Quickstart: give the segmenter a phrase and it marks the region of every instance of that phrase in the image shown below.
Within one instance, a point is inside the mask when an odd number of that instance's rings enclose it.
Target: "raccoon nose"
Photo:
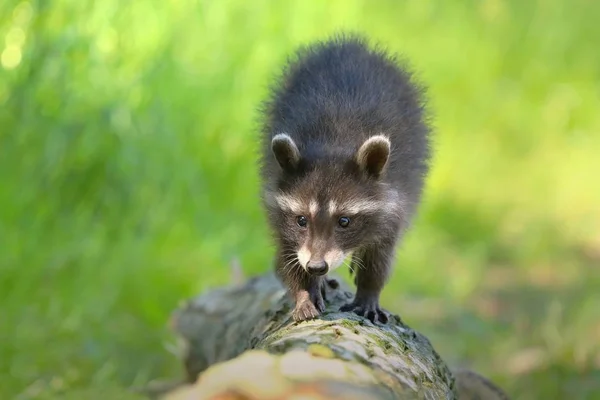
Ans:
[[[312,261],[312,260],[308,262],[307,267],[307,271],[312,275],[316,275],[318,276],[326,274],[328,271],[328,266],[326,262],[324,260],[320,261]]]

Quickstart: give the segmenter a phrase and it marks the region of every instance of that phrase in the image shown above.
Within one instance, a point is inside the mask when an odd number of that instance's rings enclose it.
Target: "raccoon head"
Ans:
[[[274,230],[279,241],[284,261],[294,266],[296,260],[304,270],[313,275],[323,275],[343,264],[348,255],[362,247],[390,237],[402,219],[402,202],[399,193],[391,188],[381,178],[386,168],[390,152],[390,141],[383,135],[372,136],[351,154],[333,154],[303,157],[298,147],[289,135],[279,134],[272,139],[271,149],[282,172],[276,187],[265,192],[265,201]]]

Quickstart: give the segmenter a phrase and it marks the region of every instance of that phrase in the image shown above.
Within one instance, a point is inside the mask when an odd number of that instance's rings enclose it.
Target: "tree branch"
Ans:
[[[318,319],[296,323],[291,320],[292,303],[278,279],[271,272],[243,283],[213,290],[188,301],[172,315],[171,324],[180,341],[188,383],[168,392],[163,399],[175,400],[192,399],[285,399],[288,394],[309,393],[316,399],[457,399],[458,395],[454,376],[434,349],[427,338],[404,324],[398,316],[392,316],[386,325],[374,324],[367,319],[354,314],[338,312],[339,308],[350,300],[353,294],[340,279],[338,288],[327,287],[327,309]],[[505,399],[505,395],[488,381],[476,374],[461,374],[476,380],[479,386],[487,388],[472,390],[473,384],[462,382],[458,386],[465,395],[459,398]]]

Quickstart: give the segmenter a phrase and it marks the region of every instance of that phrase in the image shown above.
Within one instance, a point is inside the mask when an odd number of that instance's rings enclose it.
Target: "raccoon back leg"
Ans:
[[[361,259],[355,254],[352,255],[352,260],[351,264],[349,268],[350,276],[353,277],[353,282],[356,287],[358,283],[357,280],[356,270],[355,269],[359,267],[362,263]]]
[[[339,283],[337,279],[333,278],[325,277],[322,282],[321,289],[321,294],[323,299],[327,304],[327,287],[334,290],[339,288]]]
[[[394,254],[394,241],[391,241],[367,247],[353,256],[353,262],[356,275],[355,280],[357,288],[354,300],[340,308],[341,311],[351,311],[367,318],[373,322],[387,323],[388,317],[381,309],[379,303],[380,294],[388,278]]]

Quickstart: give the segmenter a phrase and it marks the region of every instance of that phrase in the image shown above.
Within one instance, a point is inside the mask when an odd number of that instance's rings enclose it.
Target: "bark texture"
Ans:
[[[318,319],[296,323],[290,318],[293,303],[274,274],[269,273],[242,283],[213,290],[188,301],[173,314],[171,324],[180,341],[187,378],[185,383],[158,396],[164,400],[253,399],[260,400],[301,398],[326,399],[454,399],[458,397],[453,374],[433,348],[427,338],[404,324],[398,316],[391,316],[387,325],[375,324],[352,313],[337,311],[354,295],[340,279],[338,288],[327,287],[327,309]]]

